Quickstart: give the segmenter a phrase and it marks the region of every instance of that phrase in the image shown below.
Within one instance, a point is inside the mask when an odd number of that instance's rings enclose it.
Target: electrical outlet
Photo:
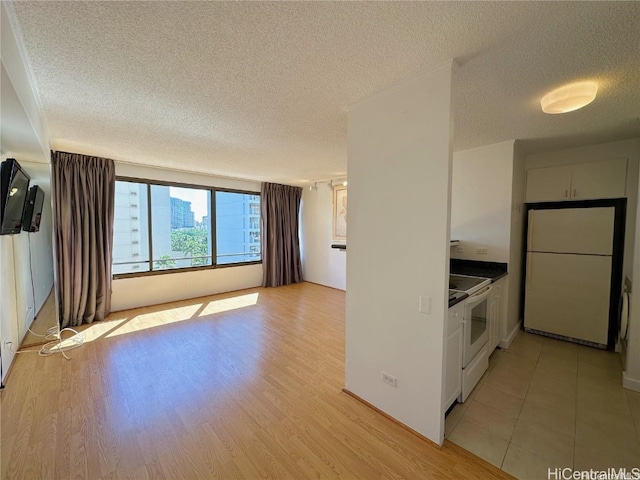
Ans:
[[[397,378],[384,372],[382,372],[382,381],[385,383],[390,385],[394,387],[397,387]]]
[[[455,252],[458,253],[464,253],[464,247],[460,245],[459,245],[455,247]]]
[[[487,255],[488,251],[488,249],[486,248],[476,248],[475,252],[479,255]]]

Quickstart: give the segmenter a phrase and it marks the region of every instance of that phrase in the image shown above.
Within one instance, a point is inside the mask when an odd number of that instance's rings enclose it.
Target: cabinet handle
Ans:
[[[573,189],[573,197],[575,198],[577,195],[577,193],[576,189]]]
[[[568,189],[565,189],[565,198],[568,198],[569,194],[569,193]]]

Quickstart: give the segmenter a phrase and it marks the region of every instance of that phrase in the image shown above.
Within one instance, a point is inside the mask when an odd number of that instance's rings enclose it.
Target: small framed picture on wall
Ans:
[[[347,229],[347,187],[341,185],[339,186],[334,186],[333,191],[333,241],[346,243]]]

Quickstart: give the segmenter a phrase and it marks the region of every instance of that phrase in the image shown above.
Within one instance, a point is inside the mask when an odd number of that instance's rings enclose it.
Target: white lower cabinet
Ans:
[[[493,352],[500,342],[502,337],[505,320],[506,281],[506,276],[493,283],[492,293],[489,302],[489,355]]]
[[[445,346],[445,399],[444,412],[448,409],[458,397],[461,393],[462,381],[462,361],[463,333],[462,324],[464,313],[464,301],[450,308],[448,312],[447,331],[447,340]]]

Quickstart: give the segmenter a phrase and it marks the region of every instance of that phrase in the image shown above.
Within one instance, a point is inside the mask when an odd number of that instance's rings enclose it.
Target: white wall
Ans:
[[[451,212],[451,238],[460,241],[460,245],[451,249],[451,258],[496,262],[509,262],[512,194],[514,140],[499,143],[463,151],[454,152],[453,159]],[[476,254],[476,248],[487,248],[487,254]]]
[[[2,107],[1,111],[3,159],[15,157],[21,165],[26,166],[25,158],[33,162],[48,163],[49,143],[46,125],[40,111],[40,107],[31,82],[30,75],[5,2],[0,2],[1,42],[2,81],[1,86]],[[36,305],[34,306],[31,291],[31,273],[28,261],[28,233],[23,233],[11,236],[0,236],[0,351],[2,359],[2,380],[5,380],[9,368],[15,357],[10,348],[5,347],[5,342],[11,342],[13,349],[17,349],[23,337],[25,327],[30,321],[40,305],[40,291],[50,288],[52,267],[51,262],[47,265],[44,259],[50,254],[45,250],[47,241],[44,237],[51,237],[51,221],[41,224],[41,232],[32,235],[32,249],[35,261],[40,263],[34,266],[33,276],[36,288]],[[31,311],[26,311],[30,305]]]
[[[52,214],[51,205],[51,171],[49,163],[36,163],[25,161],[20,161],[21,166],[31,176],[30,187],[37,185],[43,190],[44,198],[40,228],[40,232],[35,232],[28,235],[20,236],[20,240],[25,244],[27,252],[30,248],[34,277],[34,287],[36,299],[36,314],[51,291],[53,280]],[[23,260],[28,262],[28,256]]]
[[[113,280],[111,310],[115,311],[214,294],[259,286],[262,282],[262,265],[251,265],[156,275]],[[168,181],[195,185],[212,186],[259,192],[261,183],[250,181],[223,178],[200,174],[193,174],[165,169],[146,167],[116,162],[116,175],[151,180]]]
[[[515,141],[513,157],[513,175],[512,179],[510,253],[508,263],[508,301],[505,325],[500,344],[501,348],[508,348],[520,329],[521,319],[520,315],[522,296],[522,261],[524,253],[524,245],[523,241],[525,222],[524,206],[525,192],[525,156],[522,150],[520,142]]]
[[[632,278],[632,289],[630,299],[629,334],[628,332],[625,367],[626,369],[623,375],[623,386],[630,389],[640,392],[640,218],[637,218],[636,225],[634,247],[634,266]],[[640,201],[637,211],[640,216]]]
[[[332,240],[332,218],[333,190],[330,184],[323,183],[317,185],[317,190],[311,190],[307,188],[303,190],[301,212],[301,251],[303,267],[303,277],[307,281],[343,290],[346,288],[346,250],[340,250],[331,248]]]
[[[39,232],[30,233],[24,232],[10,236],[6,235],[0,236],[0,271],[2,280],[0,286],[0,345],[2,358],[3,380],[14,357],[10,349],[5,347],[5,341],[11,341],[13,350],[17,350],[34,318],[41,308],[53,287],[54,278],[53,269],[52,227],[49,180],[41,175],[48,175],[49,166],[43,163],[39,164],[19,161],[20,156],[10,152],[2,156],[2,160],[15,156],[22,167],[32,178],[30,185],[40,185],[46,193]],[[3,84],[3,89],[8,87]]]
[[[522,239],[524,224],[523,204],[524,200],[524,157],[517,141],[512,140],[453,153],[451,221],[451,238],[460,241],[460,245],[451,249],[451,257],[459,259],[507,263],[509,275],[504,288],[504,322],[501,328],[501,347],[507,348],[519,330],[520,318]],[[476,248],[487,248],[487,254],[476,254]]]
[[[452,113],[452,66],[448,65],[367,99],[352,107],[348,113],[349,247],[347,262],[346,360],[346,388],[419,433],[438,443],[442,443],[444,422],[442,392],[445,317],[447,313],[449,255]],[[431,314],[419,313],[419,296],[431,298]],[[382,382],[382,371],[398,378],[396,388]]]
[[[186,299],[260,286],[262,282],[262,265],[251,265],[247,266],[229,267],[215,269],[157,275],[114,280],[112,290],[112,311],[116,311]]]
[[[53,287],[54,276],[53,267],[52,226],[49,168],[49,164],[37,164],[26,162],[19,162],[24,169],[31,177],[30,186],[37,185],[43,189],[45,195],[39,232],[28,233],[24,232],[13,236],[13,250],[15,270],[14,276],[16,284],[16,315],[19,339],[22,340],[33,320],[42,307]]]
[[[18,333],[17,312],[16,289],[13,253],[13,239],[9,236],[0,236],[0,271],[3,273],[0,276],[0,291],[1,295],[0,302],[0,353],[2,365],[2,380],[4,381],[9,368],[14,359],[15,355],[9,348],[5,348],[5,342],[10,341],[17,345],[19,341]]]
[[[29,121],[32,132],[25,133],[24,144],[34,142],[40,146],[40,152],[33,152],[32,147],[27,149],[34,154],[29,156],[29,160],[42,161],[39,155],[43,153],[45,160],[49,156],[49,136],[46,121],[42,113],[41,106],[32,81],[32,75],[28,66],[21,39],[16,35],[14,27],[15,21],[11,8],[7,6],[7,2],[0,2],[1,42],[1,55],[2,63],[12,82],[12,87],[19,98],[23,109]],[[3,103],[5,97],[3,91]]]

